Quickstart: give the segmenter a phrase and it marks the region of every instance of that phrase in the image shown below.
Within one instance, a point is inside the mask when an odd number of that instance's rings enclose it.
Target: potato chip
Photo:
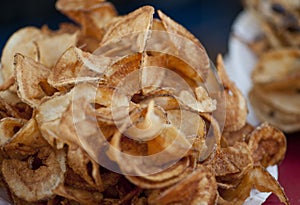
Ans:
[[[286,152],[286,139],[283,133],[277,129],[276,129],[272,127],[266,123],[265,123],[255,129],[250,135],[248,144],[251,151],[254,162],[266,167],[278,164],[283,160]]]
[[[164,190],[157,196],[152,198],[151,199],[151,195],[149,199],[149,204],[165,205],[166,204],[192,204],[190,205],[199,204],[214,204],[216,200],[217,196],[217,185],[214,177],[210,171],[206,168],[202,166],[198,166],[198,168],[189,175],[173,186]]]
[[[18,159],[22,160],[26,158],[30,155],[34,155],[36,153],[43,147],[48,146],[48,144],[44,138],[42,136],[39,130],[36,122],[34,118],[32,118],[21,126],[16,125],[12,126],[13,130],[15,130],[14,134],[6,143],[1,146],[2,150],[5,154],[7,156],[10,158]]]
[[[76,189],[72,187],[61,185],[57,187],[53,192],[58,195],[80,203],[81,204],[85,205],[92,204],[97,204],[102,201],[103,197],[103,195],[99,192],[93,192],[84,190]]]
[[[104,29],[111,19],[116,16],[117,13],[114,7],[111,3],[107,3],[103,1],[96,0],[84,1],[59,0],[56,4],[57,9],[82,26],[82,31],[85,36],[89,36],[94,37],[99,40],[101,40],[104,34]]]
[[[281,202],[286,203],[284,204],[289,204],[289,202],[282,188],[276,180],[264,169],[262,167],[256,166],[247,173],[243,178],[243,179],[237,188],[226,190],[219,192],[222,198],[226,201],[231,204],[243,204],[247,197],[248,197],[251,190],[254,187],[261,191],[266,192],[272,192],[277,195]]]
[[[101,191],[103,190],[100,173],[99,166],[95,161],[90,158],[86,152],[79,147],[69,146],[69,148],[67,154],[68,165],[73,169],[75,173],[79,175],[90,185],[94,187],[98,190]]]
[[[240,90],[237,87],[229,78],[226,73],[223,61],[221,56],[219,55],[217,59],[217,70],[224,87],[225,97],[226,114],[226,118],[224,128],[225,131],[236,131],[243,127],[245,125],[248,112],[246,101]]]
[[[63,150],[59,151],[55,151],[48,147],[44,147],[39,150],[37,154],[33,155],[26,161],[22,161],[15,159],[7,159],[3,160],[2,169],[2,173],[5,179],[5,180],[13,194],[27,201],[32,202],[42,200],[54,196],[53,190],[59,186],[63,181],[64,177],[64,173],[66,169],[65,164],[65,155]],[[14,169],[14,172],[10,171]]]
[[[6,44],[3,50],[3,53],[1,58],[2,72],[4,82],[12,77],[14,73],[14,55],[17,53],[22,53],[22,55],[27,56],[35,60],[39,60],[39,52],[36,44],[35,41],[43,38],[43,34],[42,33],[38,28],[32,27],[27,27],[22,29],[21,29],[14,33],[10,38]]]
[[[192,78],[200,79],[205,80],[207,75],[210,64],[209,59],[204,48],[197,38],[196,38],[188,31],[182,26],[174,21],[160,10],[158,10],[158,14],[164,26],[170,37],[172,43],[176,48],[178,53],[180,53],[181,58],[186,59],[188,64],[192,66],[195,70],[191,74]]]
[[[15,74],[18,93],[19,97],[25,102],[35,108],[40,104],[42,97],[49,96],[53,95],[56,90],[50,86],[47,82],[47,78],[50,73],[50,69],[49,69],[41,64],[28,57],[26,57],[20,54],[15,54]],[[28,80],[31,79],[31,81]]]
[[[56,34],[55,35],[46,37],[42,39],[39,39],[35,42],[38,48],[39,52],[39,62],[45,66],[49,68],[53,67],[62,54],[70,47],[76,45],[78,33],[76,31],[75,33],[69,34],[68,33]]]
[[[300,74],[299,64],[300,62],[300,50],[298,49],[294,49],[290,48],[292,49],[285,49],[273,51],[268,52],[261,56],[261,57],[254,70],[252,74],[252,78],[254,83],[268,83],[270,82],[283,80],[285,78],[291,76],[299,76]]]
[[[65,51],[65,52],[60,58],[50,74],[48,81],[53,86],[59,89],[67,88],[76,83],[90,81],[95,81],[100,80],[104,72],[110,65],[114,63],[115,59],[107,58],[101,56],[101,57],[85,52],[78,48],[74,47],[71,47]]]
[[[8,117],[9,118],[4,118],[0,120],[0,134],[0,142],[1,146],[10,140],[21,128],[25,123],[26,122],[25,120]]]
[[[131,50],[137,52],[143,52],[145,48],[149,33],[152,23],[154,11],[154,8],[150,6],[145,6],[136,10],[125,16],[118,18],[117,21],[109,26],[101,42],[101,46],[103,47],[116,44],[117,43],[124,43],[125,47],[115,48],[122,52],[126,51],[126,46],[128,45]]]

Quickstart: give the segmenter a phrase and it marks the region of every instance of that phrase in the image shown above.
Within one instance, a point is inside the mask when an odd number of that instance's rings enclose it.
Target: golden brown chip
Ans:
[[[221,191],[221,193],[219,192],[222,198],[226,201],[231,204],[243,204],[250,194],[251,189],[254,188],[258,189],[259,191],[266,192],[272,192],[277,195],[281,202],[286,203],[284,204],[289,204],[289,201],[283,190],[283,188],[279,185],[278,181],[274,178],[263,168],[259,166],[256,166],[248,172],[243,178],[241,182],[238,186],[237,188],[225,190]]]
[[[53,67],[62,54],[70,47],[76,45],[78,33],[74,33],[70,34],[66,33],[58,34],[51,36],[50,35],[42,39],[39,39],[35,42],[38,48],[39,52],[39,62],[45,66],[49,68]]]
[[[76,174],[80,175],[87,183],[96,189],[100,191],[104,190],[103,189],[102,183],[100,175],[100,168],[98,164],[88,156],[86,152],[79,147],[73,146],[69,146],[67,154],[67,158],[68,164],[73,170]]]
[[[266,168],[267,166],[271,166],[277,164],[279,164],[284,158],[286,151],[286,139],[283,133],[277,129],[271,126],[266,123],[264,123],[255,129],[250,135],[248,144],[251,151],[254,162],[259,164]]]
[[[151,29],[154,11],[154,8],[150,6],[144,6],[132,12],[125,16],[119,17],[114,23],[110,25],[102,39],[101,43],[101,47],[108,47],[108,49],[112,49],[112,51],[108,50],[107,52],[113,52],[115,56],[119,52],[123,53],[126,52],[127,48],[131,51],[138,52],[142,52],[145,50],[146,42],[149,36],[149,30]],[[118,48],[110,47],[118,44],[122,45]],[[106,51],[101,51],[102,54]],[[126,55],[131,54],[130,52]]]
[[[291,76],[300,76],[300,71],[299,67],[300,59],[300,50],[291,48],[289,49],[285,49],[270,51],[262,55],[254,69],[252,75],[252,79],[254,83],[267,83],[275,81],[279,81]]]
[[[65,162],[65,154],[63,150],[55,151],[48,147],[44,147],[39,150],[38,153],[29,157],[27,161],[22,161],[15,159],[5,159],[2,164],[2,173],[12,193],[18,197],[26,200],[32,202],[42,200],[54,196],[53,190],[57,188],[64,180],[64,172],[66,171]]]
[[[56,90],[47,83],[47,79],[50,73],[50,69],[49,69],[41,64],[28,57],[26,57],[20,54],[15,54],[15,74],[18,94],[21,99],[25,102],[31,106],[35,108],[39,105],[43,97],[53,95]]]
[[[8,117],[0,120],[0,145],[2,146],[7,142],[22,128],[26,121],[25,120]]]
[[[38,123],[38,125],[43,136],[51,146],[57,147],[58,149],[62,148],[64,144],[62,140],[60,138],[60,134],[58,129],[63,112],[67,109],[71,101],[72,97],[72,93],[70,91],[69,93],[63,94],[58,95],[58,94],[51,97],[41,103],[37,110],[36,119]]]
[[[204,48],[197,38],[196,38],[188,31],[184,27],[177,23],[165,14],[162,11],[158,10],[158,14],[165,28],[169,35],[171,41],[173,45],[178,50],[173,55],[180,54],[180,57],[184,59],[193,69],[188,71],[191,73],[189,74],[185,72],[186,75],[191,76],[192,79],[198,79],[198,82],[205,81],[208,70],[210,68],[210,64],[209,59]]]
[[[52,191],[57,195],[65,197],[65,198],[79,202],[81,204],[85,205],[96,204],[100,204],[103,198],[103,194],[102,194],[99,192],[95,192],[84,190],[77,189],[69,186],[61,185],[54,190]]]
[[[117,13],[114,7],[111,3],[107,3],[102,0],[89,0],[85,1],[79,0],[75,1],[65,0],[59,0],[56,4],[56,8],[60,11],[65,14],[70,18],[78,23],[82,26],[82,31],[83,35],[88,36],[94,37],[99,40],[101,40],[104,34],[106,24],[108,24]]]
[[[299,122],[300,117],[299,112],[299,105],[298,100],[299,102],[298,96],[293,90],[287,91],[289,90],[283,91],[285,92],[274,90],[270,91],[270,90],[266,91],[263,87],[255,85],[250,91],[249,94],[249,98],[252,105],[255,113],[259,120],[262,122],[266,121],[275,126],[287,132],[293,132],[299,130],[300,125]]]
[[[216,200],[217,196],[217,185],[213,174],[205,167],[200,165],[196,170],[189,175],[173,186],[167,189],[162,191],[159,195],[155,197],[149,198],[149,204],[161,205],[174,204],[190,205],[203,204],[214,204]]]
[[[224,128],[225,131],[236,131],[240,129],[246,124],[246,119],[248,114],[247,103],[246,105],[246,100],[239,89],[237,87],[229,78],[226,73],[222,57],[220,54],[217,59],[217,67],[219,76],[223,84],[224,88],[225,96],[226,116]]]
[[[33,155],[39,151],[42,147],[48,146],[48,144],[41,134],[39,130],[36,122],[34,118],[33,118],[28,121],[21,127],[17,126],[13,128],[19,130],[1,147],[3,151],[8,157],[21,160],[29,156],[29,155]]]
[[[65,51],[65,52],[60,58],[57,63],[54,67],[51,72],[48,80],[51,85],[57,88],[64,90],[63,87],[67,88],[71,85],[74,85],[75,83],[100,80],[104,72],[108,67],[114,63],[116,59],[112,58],[107,58],[103,56],[99,56],[95,55],[85,52],[78,48],[74,47],[71,47]]]
[[[3,50],[3,53],[1,59],[1,64],[2,68],[1,71],[3,75],[3,78],[4,82],[12,77],[14,73],[14,56],[16,53],[20,53],[25,56],[27,56],[35,60],[38,60],[39,52],[37,47],[35,43],[36,40],[44,38],[42,33],[38,28],[32,27],[26,27],[19,30],[13,34],[7,42]]]

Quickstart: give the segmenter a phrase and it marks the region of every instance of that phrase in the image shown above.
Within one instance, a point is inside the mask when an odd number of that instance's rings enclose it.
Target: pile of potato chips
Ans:
[[[1,60],[2,66],[3,83],[0,87],[0,109],[1,185],[6,191],[13,204],[82,205],[96,204],[113,205],[130,204],[134,205],[201,204],[243,204],[254,187],[263,192],[273,192],[284,204],[290,204],[280,184],[266,170],[267,166],[277,165],[283,160],[286,150],[286,139],[282,132],[266,123],[255,128],[246,122],[247,108],[245,99],[226,74],[221,55],[217,60],[217,70],[212,70],[209,59],[201,43],[189,32],[162,12],[158,11],[159,20],[153,17],[155,10],[150,6],[144,6],[124,16],[118,16],[113,5],[102,0],[59,0],[55,7],[75,22],[62,24],[57,31],[53,31],[45,26],[41,28],[27,27],[19,30],[12,35],[5,46]],[[204,86],[207,79],[211,78],[209,71],[214,71],[224,86],[219,93],[212,93]],[[224,114],[224,123],[213,114],[217,111]],[[225,107],[221,102],[217,96],[221,96]]]
[[[266,121],[286,132],[295,132],[300,130],[300,57],[300,0],[246,0],[246,8],[255,14],[258,18],[263,32],[261,36],[249,45],[259,58],[258,62],[254,69],[252,77],[254,86],[249,94],[250,101],[254,108],[256,116],[262,121]]]

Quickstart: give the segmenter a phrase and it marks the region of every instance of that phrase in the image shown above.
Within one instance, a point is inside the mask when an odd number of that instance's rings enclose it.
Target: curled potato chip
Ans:
[[[149,203],[150,204],[164,205],[171,204],[180,204],[187,205],[206,204],[214,204],[216,200],[217,196],[217,185],[214,177],[210,170],[203,166],[199,165],[196,170],[195,170],[189,175],[173,186],[164,190],[157,196],[152,197],[152,199],[150,194]]]
[[[41,103],[37,110],[36,119],[38,123],[41,132],[43,136],[47,141],[49,144],[53,146],[58,148],[62,148],[64,143],[63,142],[60,138],[60,134],[58,129],[61,117],[62,117],[63,113],[67,108],[70,103],[72,95],[71,92],[69,92],[65,94],[58,94],[51,97]]]
[[[226,116],[224,128],[225,131],[236,131],[243,127],[246,123],[246,119],[248,114],[247,103],[246,105],[246,100],[239,89],[237,87],[229,78],[226,73],[222,57],[220,54],[217,59],[217,70],[224,87],[225,96]]]
[[[187,70],[191,73],[183,72],[187,75],[192,79],[196,79],[200,82],[206,79],[206,75],[207,75],[210,64],[209,59],[204,48],[197,38],[196,38],[188,31],[184,27],[177,23],[165,14],[162,11],[158,10],[158,14],[165,28],[169,35],[171,41],[177,50],[177,51],[183,59],[187,59],[189,64],[196,70]],[[176,51],[174,54],[176,55]]]
[[[24,56],[20,54],[15,54],[15,74],[17,86],[18,94],[22,100],[30,105],[35,108],[39,105],[42,98],[46,96],[53,95],[56,90],[50,86],[47,82],[47,78],[50,74],[50,70],[46,67],[30,58]]]
[[[5,179],[5,180],[13,194],[20,198],[24,199],[31,202],[42,200],[54,196],[53,190],[59,186],[63,182],[64,178],[64,173],[66,169],[65,164],[65,154],[63,150],[58,151],[54,151],[53,149],[48,147],[44,147],[39,150],[37,154],[33,155],[26,161],[22,161],[15,159],[7,159],[3,160],[2,167],[2,173]]]
[[[81,204],[85,205],[94,204],[98,204],[102,202],[103,196],[100,192],[95,192],[84,190],[77,189],[69,186],[59,185],[53,192],[58,195],[66,198],[80,203]]]
[[[12,138],[21,128],[25,124],[25,120],[8,117],[0,120],[0,145],[2,146]]]
[[[49,68],[53,67],[62,54],[70,47],[76,45],[78,33],[74,32],[76,33],[68,34],[69,33],[55,34],[56,35],[46,37],[42,39],[38,39],[36,42],[39,52],[39,62],[45,66]]]
[[[41,134],[39,130],[36,122],[34,118],[33,118],[28,121],[21,127],[15,126],[12,128],[19,130],[1,147],[3,151],[9,158],[18,159],[22,160],[26,158],[30,155],[34,155],[36,153],[43,147],[48,146],[48,144]]]
[[[75,83],[100,80],[103,74],[107,67],[114,63],[116,59],[112,58],[108,58],[103,56],[98,56],[85,52],[78,48],[74,47],[69,47],[71,48],[67,49],[57,62],[57,63],[54,67],[51,72],[48,80],[51,85],[57,88],[61,88],[63,90],[64,87],[68,88],[70,85],[74,85]]]
[[[101,53],[112,52],[115,54],[126,51],[128,47],[133,51],[142,53],[144,51],[149,34],[149,31],[152,25],[153,16],[154,12],[154,8],[150,6],[144,6],[132,12],[127,15],[120,17],[112,24],[108,28],[101,42],[101,47],[108,47],[108,51],[102,50],[104,51],[98,51]],[[111,47],[117,43],[122,45],[118,48]],[[109,50],[112,49],[113,51]]]
[[[99,167],[99,165],[87,155],[87,153],[79,147],[69,146],[69,148],[67,154],[68,165],[73,169],[75,173],[79,175],[90,185],[101,191],[103,190]]]
[[[241,182],[236,188],[226,190],[218,191],[225,202],[224,204],[243,204],[246,199],[250,194],[251,189],[255,187],[256,188],[260,191],[265,192],[272,192],[277,195],[281,202],[286,203],[284,204],[289,204],[289,201],[283,190],[283,189],[279,184],[277,180],[272,177],[265,169],[259,166],[255,166],[244,176]]]
[[[156,174],[141,176],[134,176],[126,175],[126,178],[132,183],[138,186],[139,187],[149,189],[159,189],[168,187],[175,184],[180,181],[184,179],[187,176],[191,174],[193,170],[190,166],[190,162],[188,158],[183,158],[183,159],[179,161],[175,164],[161,172]]]
[[[249,98],[252,105],[253,105],[254,111],[259,120],[266,121],[275,126],[287,132],[293,132],[298,130],[300,126],[299,121],[298,98],[297,94],[296,96],[293,91],[289,91],[283,92],[274,90],[272,91],[264,92],[264,88],[258,86],[254,86],[249,93]],[[277,98],[281,102],[274,102]],[[287,101],[286,97],[292,98]],[[285,106],[289,104],[291,106]]]
[[[14,55],[17,53],[22,53],[22,55],[24,55],[34,59],[34,60],[38,60],[39,52],[38,54],[38,49],[35,43],[36,40],[43,38],[43,35],[39,29],[34,27],[28,27],[21,29],[13,34],[7,42],[3,50],[3,53],[1,59],[2,69],[1,69],[3,76],[3,80],[5,81],[9,79],[13,76],[14,70]]]
[[[105,2],[101,0],[76,1],[65,0],[59,0],[56,4],[56,8],[60,11],[65,14],[70,18],[78,23],[82,26],[82,31],[85,36],[90,36],[95,38],[101,40],[103,36],[105,31],[105,27],[117,13],[113,5],[110,3]]]
[[[248,144],[251,151],[254,162],[260,164],[264,167],[271,166],[277,164],[279,164],[283,159],[285,155],[286,151],[286,139],[283,133],[277,129],[271,126],[266,123],[264,123],[255,129],[250,135]]]
[[[275,81],[279,81],[290,76],[300,76],[299,62],[300,64],[300,50],[291,48],[289,49],[285,49],[270,51],[262,55],[254,69],[252,75],[252,79],[254,83],[262,83],[262,84],[271,82]]]

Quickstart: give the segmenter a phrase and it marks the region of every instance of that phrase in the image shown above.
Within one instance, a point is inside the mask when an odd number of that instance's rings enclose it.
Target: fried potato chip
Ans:
[[[216,200],[217,196],[217,185],[214,177],[212,173],[206,167],[199,165],[196,170],[189,175],[173,186],[162,191],[157,197],[149,198],[149,204],[165,205],[170,204],[196,205],[197,204],[214,204]]]
[[[2,167],[2,173],[5,179],[5,180],[13,194],[20,198],[24,199],[27,201],[32,202],[41,200],[49,198],[54,196],[53,190],[57,188],[64,180],[64,172],[66,171],[65,162],[65,154],[63,150],[55,151],[48,147],[44,147],[39,150],[37,154],[33,155],[26,161],[22,161],[15,159],[7,159],[3,160]]]
[[[154,8],[150,6],[144,6],[132,12],[125,16],[119,18],[112,24],[108,28],[101,42],[101,47],[113,46],[115,44],[120,42],[124,44],[124,47],[116,48],[112,48],[112,49],[123,52],[126,51],[126,47],[129,46],[130,50],[140,53],[144,51],[149,34],[149,30],[151,29],[154,11]]]
[[[35,60],[39,60],[39,52],[36,44],[35,41],[43,38],[43,34],[42,33],[38,28],[32,27],[27,27],[19,30],[13,34],[7,42],[3,50],[3,53],[1,59],[1,64],[2,68],[1,70],[3,77],[4,82],[12,77],[14,73],[14,55],[17,53],[22,53],[22,55],[27,56]]]
[[[5,118],[2,118],[0,121],[0,145],[2,146],[10,140],[23,126],[26,122],[25,120],[14,118],[9,117]]]
[[[254,162],[259,164],[266,168],[266,167],[278,164],[283,160],[286,152],[286,139],[283,133],[277,129],[271,126],[266,123],[264,123],[255,129],[250,135],[248,144],[251,151]]]
[[[15,54],[15,74],[18,94],[21,99],[28,104],[35,108],[39,105],[43,97],[53,95],[56,90],[50,86],[47,82],[47,78],[50,74],[50,70],[46,67],[30,58],[24,56],[20,54]]]
[[[39,39],[35,42],[38,48],[39,52],[39,62],[45,66],[49,68],[53,67],[62,54],[70,47],[76,45],[78,33],[76,31],[75,33],[69,34],[68,33],[56,34],[52,36],[48,36],[42,39]]]
[[[248,111],[247,107],[246,100],[239,89],[237,87],[229,78],[226,73],[222,57],[220,54],[217,59],[217,68],[219,76],[223,84],[224,88],[225,96],[226,116],[224,128],[225,131],[236,131],[242,128],[245,124],[247,119]]]
[[[273,178],[266,170],[259,166],[256,166],[248,172],[243,178],[243,179],[237,188],[226,190],[219,192],[222,198],[226,201],[231,204],[243,204],[246,199],[250,194],[251,189],[254,187],[263,192],[272,192],[277,195],[281,202],[286,203],[284,204],[289,204],[288,198],[287,197],[284,192],[282,187],[279,184],[276,179]]]
[[[249,134],[254,130],[254,127],[248,123],[246,123],[245,126],[240,129],[240,130],[232,132],[223,132],[222,135],[222,139],[221,137],[223,147],[233,146],[236,142],[248,142],[249,138]]]
[[[18,131],[1,147],[3,152],[10,158],[23,160],[24,159],[28,157],[29,155],[33,155],[39,151],[42,147],[48,146],[48,144],[44,138],[42,136],[39,130],[36,122],[34,118],[33,118],[28,121],[21,127],[16,126],[13,126],[13,129],[17,129]]]
[[[85,190],[76,189],[72,187],[69,186],[59,185],[53,192],[56,194],[64,197],[68,199],[73,200],[80,203],[81,204],[85,205],[94,204],[98,204],[102,202],[103,196],[100,192],[93,192]]]
[[[190,162],[188,158],[183,158],[183,159],[179,161],[170,167],[163,171],[155,174],[142,176],[134,176],[126,175],[125,177],[132,183],[138,186],[139,187],[149,189],[159,189],[168,187],[175,184],[180,181],[184,179],[187,176],[191,174],[193,170],[190,166]]]
[[[64,143],[63,142],[60,138],[60,134],[58,129],[60,121],[61,118],[63,113],[67,108],[70,103],[72,95],[71,92],[69,92],[65,94],[55,95],[49,98],[40,104],[40,105],[37,110],[36,119],[38,123],[41,132],[43,136],[51,146],[57,147],[58,149],[62,148]]]
[[[59,0],[56,4],[56,8],[60,11],[65,14],[70,18],[81,25],[82,29],[83,35],[88,36],[94,37],[99,40],[101,40],[103,36],[105,31],[104,29],[111,19],[117,15],[117,13],[114,7],[111,3],[107,3],[102,0],[75,1],[65,0]]]
[[[286,132],[291,132],[299,130],[299,107],[298,103],[299,99],[297,94],[294,94],[293,90],[284,92],[273,90],[275,91],[270,91],[266,92],[263,87],[258,86],[254,86],[249,93],[249,97],[250,101],[253,106],[256,116],[262,121],[267,121],[274,126],[278,127]]]
[[[254,83],[262,83],[262,84],[271,82],[275,81],[279,81],[290,76],[300,76],[300,71],[299,67],[300,59],[300,50],[295,48],[295,49],[291,48],[289,49],[285,49],[270,51],[261,56],[260,60],[255,67],[252,74],[252,79]]]
[[[79,147],[71,146],[69,146],[67,154],[67,161],[69,166],[73,169],[75,173],[81,176],[88,184],[92,186],[96,189],[100,191],[104,190],[103,189],[100,173],[99,165],[94,160],[90,158],[86,152]]]
[[[200,77],[200,82],[206,79],[206,76],[210,67],[209,59],[204,48],[198,39],[194,37],[191,33],[184,28],[184,27],[177,23],[165,14],[162,11],[158,10],[158,14],[165,28],[169,35],[170,39],[172,43],[180,54],[181,58],[186,59],[191,67],[195,69],[193,73],[191,69],[189,72],[191,77],[197,79]],[[178,53],[174,53],[175,55]],[[201,76],[197,76],[200,74]]]
[[[115,59],[97,56],[81,50],[81,49],[75,47],[71,47],[65,51],[65,52],[60,58],[57,63],[54,67],[51,72],[48,80],[51,85],[59,89],[67,88],[76,83],[83,82],[100,80],[104,72],[110,65],[114,63]]]

